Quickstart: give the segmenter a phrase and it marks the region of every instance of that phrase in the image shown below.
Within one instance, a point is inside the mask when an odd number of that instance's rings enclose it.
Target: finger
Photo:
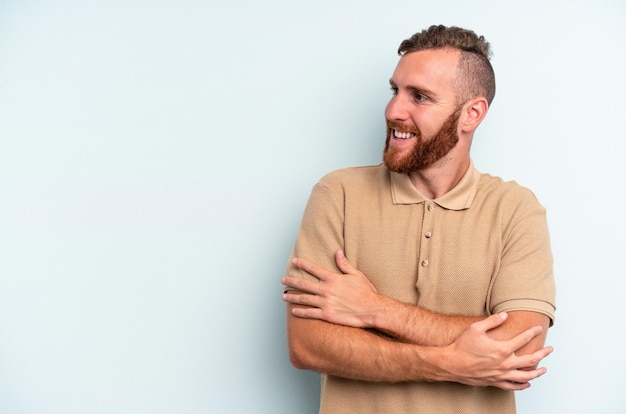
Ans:
[[[501,313],[491,315],[483,320],[473,323],[472,326],[478,330],[482,332],[486,332],[499,326],[507,319],[508,315],[506,312],[499,312]]]
[[[491,385],[493,386],[504,390],[509,390],[518,391],[523,390],[528,388],[532,385],[531,384],[527,382],[523,383],[508,381],[499,381]]]
[[[336,261],[336,263],[339,269],[345,274],[350,273],[355,273],[357,269],[353,267],[346,257],[343,251],[344,250],[338,250],[335,255]]]
[[[291,310],[292,315],[300,318],[309,319],[316,319],[323,320],[323,314],[321,310],[317,308],[308,308],[296,307],[292,307]]]
[[[282,300],[290,304],[306,306],[320,308],[322,305],[322,299],[315,295],[311,295],[298,293],[291,293],[287,292],[282,295]]]
[[[314,294],[319,294],[319,282],[315,282],[308,280],[294,277],[286,276],[281,279],[281,283],[287,287],[298,290],[304,292]]]
[[[321,280],[325,280],[325,277],[328,272],[327,270],[313,262],[300,258],[292,258],[292,264],[296,267],[303,270],[317,278]]]
[[[523,355],[516,358],[516,368],[536,367],[539,363],[553,351],[553,348],[548,346],[538,350],[532,353]]]
[[[515,370],[510,372],[506,377],[507,380],[516,383],[527,383],[543,375],[547,372],[547,369],[542,367],[543,368],[539,368],[531,370]]]
[[[543,330],[541,326],[536,326],[530,328],[514,337],[506,342],[512,351],[516,351],[528,343],[534,338],[540,334]]]

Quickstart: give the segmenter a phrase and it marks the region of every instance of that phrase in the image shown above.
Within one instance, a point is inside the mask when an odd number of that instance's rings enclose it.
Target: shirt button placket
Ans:
[[[421,261],[422,268],[423,267],[428,267],[430,263],[429,259],[427,258]],[[427,208],[428,212],[433,212],[435,209],[435,205],[431,203],[427,205]],[[426,239],[430,239],[432,237],[432,233],[431,231],[427,231],[423,234]],[[429,218],[430,219],[426,221],[429,223],[432,223],[432,218]],[[426,250],[430,251],[430,247]]]

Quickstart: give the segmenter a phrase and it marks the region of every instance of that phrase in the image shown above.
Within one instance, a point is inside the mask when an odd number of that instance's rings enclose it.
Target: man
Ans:
[[[383,165],[344,169],[327,175],[313,188],[284,283],[290,358],[295,367],[322,372],[321,413],[515,413],[514,390],[522,390],[547,370],[536,365],[553,350],[544,346],[547,330],[554,318],[554,282],[545,211],[530,191],[516,184],[476,171],[469,156],[473,134],[485,116],[496,92],[488,42],[473,32],[455,27],[433,26],[400,43],[400,60],[390,80],[393,95],[386,108],[387,134]]]

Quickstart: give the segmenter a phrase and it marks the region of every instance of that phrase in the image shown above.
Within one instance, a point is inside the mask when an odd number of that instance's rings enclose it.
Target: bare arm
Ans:
[[[542,329],[540,334],[535,337],[525,345],[516,351],[516,355],[526,355],[544,347],[550,321],[549,317],[540,313],[528,311],[511,311],[506,322],[498,327],[489,331],[488,334],[491,338],[498,340],[506,340],[510,339],[519,333],[531,326],[540,326]],[[534,369],[537,365],[532,365],[527,369]]]
[[[296,368],[312,370],[346,378],[370,381],[395,382],[414,381],[450,381],[479,386],[494,386],[504,389],[521,390],[530,386],[529,381],[545,373],[545,368],[527,370],[523,367],[534,366],[551,352],[551,348],[545,348],[528,355],[518,356],[514,353],[542,332],[541,328],[532,328],[508,341],[497,341],[488,337],[487,331],[501,325],[507,318],[506,314],[498,314],[473,324],[452,344],[444,347],[430,347],[392,341],[358,328],[339,325],[320,320],[301,318],[293,315],[294,305],[288,305],[287,326],[290,357],[292,363]]]
[[[351,265],[340,249],[336,254],[336,264],[343,274],[329,271],[309,261],[301,259],[294,259],[292,264],[318,278],[318,282],[288,277],[282,279],[286,286],[299,290],[300,294],[286,293],[283,298],[290,303],[308,306],[292,308],[293,314],[298,317],[320,319],[338,324],[360,328],[373,328],[400,340],[420,345],[435,346],[449,345],[473,323],[484,318],[477,317],[445,315],[407,304],[379,294],[363,274]],[[511,317],[503,324],[488,333],[492,338],[502,340],[510,339],[521,332],[534,326],[542,326],[543,333],[518,352],[518,354],[533,352],[543,347],[550,318],[542,314],[528,311],[511,312]]]
[[[329,373],[331,369],[357,367],[367,371],[368,363],[372,363],[371,371],[379,374],[386,373],[382,366],[390,367],[394,378],[399,381],[414,378],[424,380],[434,380],[436,372],[406,372],[405,356],[396,361],[393,356],[418,350],[427,351],[426,347],[416,348],[393,343],[363,330],[343,330],[344,327],[359,328],[375,328],[403,341],[417,345],[436,346],[450,345],[481,318],[441,315],[379,295],[363,274],[351,266],[340,250],[336,256],[338,268],[345,274],[338,274],[324,269],[311,262],[295,258],[293,264],[318,278],[318,282],[296,278],[284,278],[283,283],[299,292],[285,293],[284,299],[291,304],[289,308],[290,325],[303,325],[299,318],[317,322],[305,329],[305,335],[311,329],[324,327],[318,320],[331,322],[330,329],[337,330],[318,346],[298,348],[297,351],[311,349],[312,353],[294,352],[294,365]],[[491,339],[508,340],[529,329],[540,326],[540,333],[519,349],[512,350],[518,355],[528,354],[543,349],[549,320],[546,316],[533,312],[511,312],[511,317],[486,333]],[[348,358],[359,354],[358,346],[365,346],[371,342],[380,352],[381,360],[369,360],[346,364]],[[339,353],[336,360],[315,359],[317,349],[326,349],[330,343],[335,349],[339,346],[345,346],[345,353]],[[363,336],[353,339],[349,337],[339,345],[332,343],[333,339],[353,334]],[[351,372],[334,372],[335,375],[353,377]],[[290,332],[290,338],[298,340],[306,336],[298,335],[293,338]],[[521,369],[537,368],[532,365]],[[290,340],[290,344],[301,344]],[[486,347],[482,352],[488,352]]]
[[[420,380],[426,380],[428,376],[424,367],[421,373],[419,368],[423,361],[417,361],[416,365],[408,362],[420,358],[419,354],[412,355],[416,349],[410,345],[388,340],[362,329],[339,325],[319,320],[299,318],[293,315],[294,305],[288,305],[287,320],[287,329],[290,360],[296,368],[310,370],[346,378],[370,381],[398,382]]]
[[[379,294],[363,273],[354,268],[349,262],[340,249],[336,254],[336,263],[342,273],[335,273],[304,259],[293,259],[293,265],[316,277],[319,281],[314,281],[290,277],[284,277],[282,283],[305,294],[286,293],[283,298],[286,302],[308,306],[291,309],[294,315],[303,318],[321,319],[338,324],[360,328],[373,328],[399,340],[419,345],[436,346],[449,345],[471,324],[484,318],[479,317],[451,316],[437,313],[412,305],[406,304]]]

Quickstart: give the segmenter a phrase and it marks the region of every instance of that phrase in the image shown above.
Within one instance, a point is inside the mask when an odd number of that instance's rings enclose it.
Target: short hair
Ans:
[[[483,36],[479,36],[473,31],[454,26],[448,27],[441,25],[435,25],[415,34],[401,43],[398,49],[398,54],[402,56],[408,53],[424,50],[450,48],[461,51],[459,57],[456,90],[458,103],[466,102],[478,96],[483,96],[491,104],[495,95],[495,75],[490,61],[491,53],[490,45]]]

